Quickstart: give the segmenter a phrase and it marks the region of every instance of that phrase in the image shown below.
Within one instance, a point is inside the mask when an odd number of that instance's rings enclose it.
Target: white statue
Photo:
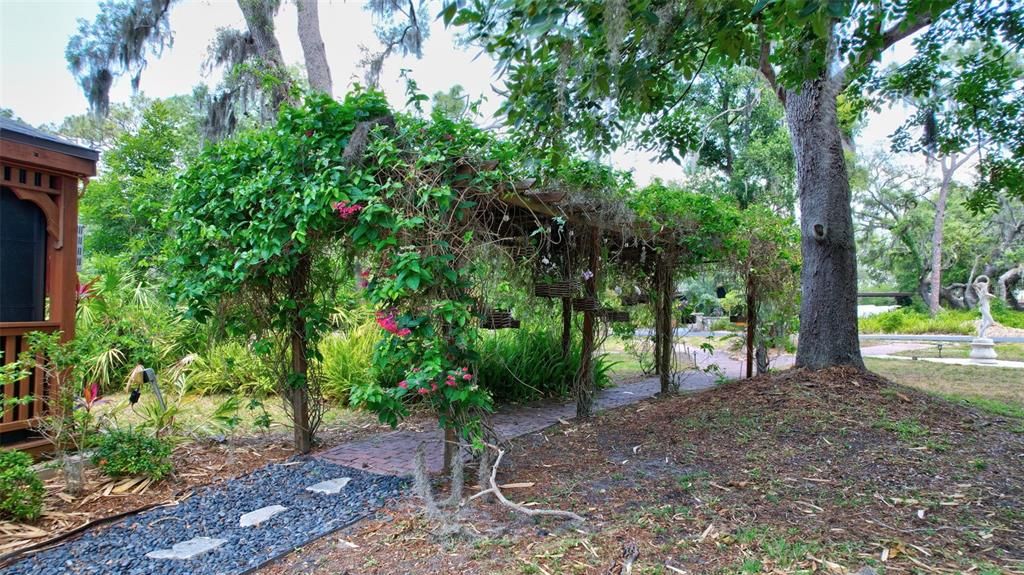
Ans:
[[[978,338],[984,338],[986,332],[994,323],[991,313],[991,308],[990,301],[994,296],[989,291],[989,277],[982,275],[976,278],[973,284],[973,288],[979,300],[979,308],[982,315],[982,319],[979,327]]]

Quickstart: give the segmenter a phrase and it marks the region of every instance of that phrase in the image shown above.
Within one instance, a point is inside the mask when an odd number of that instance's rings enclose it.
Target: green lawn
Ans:
[[[895,355],[910,357],[932,357],[955,358],[969,358],[970,345],[966,343],[947,343],[943,344],[941,353],[937,346],[927,349],[907,351],[894,354]],[[999,359],[1011,361],[1024,361],[1024,344],[1012,343],[1006,344],[997,344],[995,348]]]
[[[944,397],[965,402],[987,411],[1005,416],[1024,418],[1024,370],[1004,368],[952,365],[928,362],[918,362],[867,358],[866,362],[868,369],[899,383]]]

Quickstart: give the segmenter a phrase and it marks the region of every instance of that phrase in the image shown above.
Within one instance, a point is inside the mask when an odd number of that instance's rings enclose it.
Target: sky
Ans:
[[[86,112],[88,103],[69,70],[63,54],[69,38],[77,31],[77,19],[93,20],[100,9],[98,0],[0,0],[0,107],[13,109],[15,114],[32,125],[60,122],[64,117]],[[201,81],[215,86],[220,74],[219,70],[204,78],[201,68],[209,45],[219,27],[244,28],[244,20],[235,0],[181,0],[173,6],[169,22],[174,35],[173,46],[150,58],[139,88],[148,97],[159,98],[188,93]],[[474,47],[459,47],[453,34],[435,21],[421,59],[393,57],[386,61],[381,86],[393,106],[401,108],[405,102],[405,85],[399,72],[406,67],[426,95],[460,84],[472,98],[484,96],[483,114],[492,115],[501,98],[490,88],[496,81],[492,60]],[[320,0],[320,23],[337,97],[343,95],[349,86],[362,78],[360,45],[376,50],[379,44],[373,33],[373,22],[363,0]],[[683,178],[682,168],[670,163],[654,164],[646,154],[625,151],[617,153],[610,159],[616,167],[633,170],[637,181],[643,184],[656,176],[668,180]],[[907,118],[906,110],[898,107],[872,115],[856,141],[862,151],[886,146],[888,135]],[[302,63],[294,3],[284,0],[275,21],[284,59],[289,64]],[[127,77],[116,81],[111,93],[111,102],[128,101],[132,92]],[[882,62],[905,59],[910,53],[905,43],[891,50]]]

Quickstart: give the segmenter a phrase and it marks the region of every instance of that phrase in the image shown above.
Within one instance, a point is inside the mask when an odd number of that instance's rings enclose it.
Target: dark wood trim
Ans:
[[[96,162],[83,159],[38,147],[8,140],[0,140],[0,158],[24,164],[29,167],[38,168],[42,171],[49,170],[77,176],[96,176]]]

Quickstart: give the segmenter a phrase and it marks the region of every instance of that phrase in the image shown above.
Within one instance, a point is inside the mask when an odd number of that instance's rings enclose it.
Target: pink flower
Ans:
[[[472,375],[468,373],[467,373],[463,375],[463,380],[464,380],[468,381],[472,379]]]
[[[400,337],[405,337],[411,334],[412,333],[411,329],[407,328],[403,328],[399,330],[395,333]]]
[[[347,220],[356,215],[363,209],[363,205],[355,204],[349,205],[347,201],[340,201],[333,204],[333,208],[341,219]]]
[[[416,367],[412,369],[413,373],[417,373],[421,371],[421,368]]]
[[[382,329],[394,334],[398,332],[399,330],[393,314],[391,313],[386,314],[382,311],[378,311],[376,315],[376,320]]]
[[[398,387],[402,388],[403,389],[408,389],[408,385],[407,381],[403,380],[398,383]]]
[[[438,387],[436,383],[432,383],[431,386],[431,391],[437,391]]]
[[[419,394],[424,395],[429,393],[429,390],[425,388],[420,388],[417,390]]]
[[[447,385],[451,387],[456,387],[457,385],[456,379],[448,378],[445,383]]]

